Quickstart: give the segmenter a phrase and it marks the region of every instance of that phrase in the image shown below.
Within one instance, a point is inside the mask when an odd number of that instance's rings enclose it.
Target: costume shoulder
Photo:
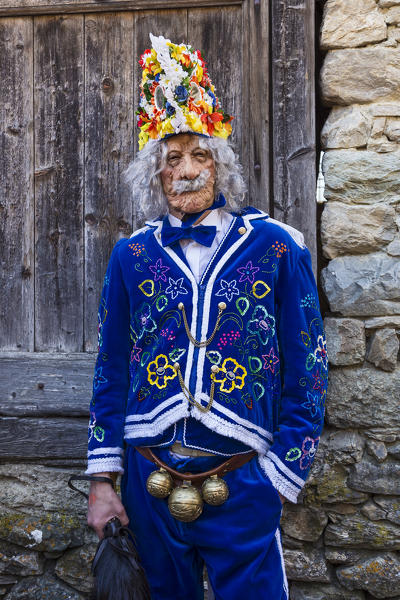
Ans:
[[[287,224],[272,218],[266,213],[255,208],[251,207],[246,207],[242,213],[242,217],[250,219],[254,228],[259,228],[277,237],[279,241],[288,243],[293,246],[293,243],[301,249],[305,249],[306,245],[304,239],[304,235],[297,229]]]

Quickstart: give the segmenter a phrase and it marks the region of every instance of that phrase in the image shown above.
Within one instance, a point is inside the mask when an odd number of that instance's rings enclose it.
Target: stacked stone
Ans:
[[[400,443],[400,368],[398,363],[400,322],[400,0],[326,0],[320,45],[327,52],[321,74],[322,101],[333,108],[322,131],[326,204],[322,214],[321,231],[323,254],[330,261],[322,273],[322,285],[331,309],[325,321],[331,369],[327,404],[327,426],[322,438],[318,457],[301,507],[286,506],[283,523],[289,577],[296,582],[291,585],[291,600],[356,600],[400,598]]]

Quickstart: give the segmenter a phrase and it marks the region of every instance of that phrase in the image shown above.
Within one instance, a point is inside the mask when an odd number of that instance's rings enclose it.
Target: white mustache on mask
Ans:
[[[183,180],[174,181],[172,185],[173,190],[177,195],[181,194],[185,192],[194,191],[198,191],[203,188],[206,184],[210,176],[210,171],[207,169],[205,169],[195,178],[191,180]]]

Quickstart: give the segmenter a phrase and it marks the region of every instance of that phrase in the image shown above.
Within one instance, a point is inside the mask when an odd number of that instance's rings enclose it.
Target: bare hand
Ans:
[[[280,499],[282,503],[282,506],[286,501],[286,500],[285,496],[284,496],[279,492],[278,492]]]
[[[113,489],[110,484],[103,482],[92,482],[90,487],[88,507],[88,516],[87,521],[89,526],[93,528],[100,539],[104,537],[103,529],[107,522],[114,517],[118,517],[123,526],[128,526],[129,520],[123,505],[119,497]]]

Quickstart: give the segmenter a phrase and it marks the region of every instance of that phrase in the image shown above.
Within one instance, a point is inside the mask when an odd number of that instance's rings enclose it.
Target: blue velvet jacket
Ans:
[[[161,221],[151,222],[128,238],[120,240],[114,247],[106,273],[99,308],[99,345],[90,407],[88,473],[104,471],[123,471],[123,449],[125,443],[150,446],[175,441],[178,423],[191,419],[208,432],[258,452],[260,464],[277,489],[294,502],[306,479],[317,448],[323,423],[328,368],[326,346],[310,256],[300,232],[271,218],[253,207],[235,216],[223,241],[210,261],[198,284],[180,251],[171,247],[162,247],[160,237]],[[204,409],[213,398],[210,410],[203,411],[189,400],[189,392]],[[198,346],[189,340],[188,330],[193,339],[209,342]],[[212,449],[203,438],[202,447]],[[166,442],[166,431],[172,435]]]

